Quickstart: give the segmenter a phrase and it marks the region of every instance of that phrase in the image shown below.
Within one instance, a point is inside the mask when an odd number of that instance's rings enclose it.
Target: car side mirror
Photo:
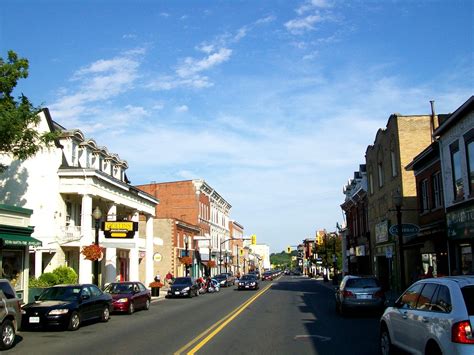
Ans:
[[[39,297],[39,295],[35,295],[34,297],[35,301],[38,301]]]
[[[82,295],[81,298],[82,300],[86,300],[90,299],[90,295],[86,294],[84,295]]]

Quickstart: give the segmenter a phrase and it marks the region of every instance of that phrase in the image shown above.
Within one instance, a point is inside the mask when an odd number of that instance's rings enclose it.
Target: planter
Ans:
[[[151,287],[151,295],[154,297],[159,297],[160,288],[158,287]]]

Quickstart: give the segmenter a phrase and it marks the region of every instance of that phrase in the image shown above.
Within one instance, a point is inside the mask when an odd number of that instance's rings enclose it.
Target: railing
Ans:
[[[61,244],[80,240],[82,236],[82,230],[81,226],[61,226],[60,228],[60,232],[56,239]]]

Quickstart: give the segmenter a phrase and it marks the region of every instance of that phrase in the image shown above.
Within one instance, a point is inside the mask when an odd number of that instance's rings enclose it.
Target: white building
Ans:
[[[147,220],[146,236],[142,237],[136,232],[131,239],[119,238],[107,240],[101,230],[99,234],[99,245],[104,248],[104,256],[99,264],[99,285],[116,280],[139,280],[139,264],[146,263],[146,280],[140,280],[147,283],[153,280],[153,256],[147,254],[147,250],[153,250],[153,236],[152,221],[158,200],[130,185],[126,177],[127,162],[120,159],[118,155],[108,152],[107,148],[98,146],[94,140],[85,138],[81,130],[67,130],[52,120],[48,110],[44,109],[39,115],[41,119],[37,129],[41,132],[56,130],[61,131],[61,137],[52,148],[43,149],[33,157],[24,161],[14,160],[7,156],[0,156],[0,162],[10,167],[0,177],[0,202],[33,210],[31,225],[35,227],[32,236],[42,242],[42,247],[30,248],[30,267],[34,269],[34,274],[37,278],[44,272],[51,271],[58,266],[65,265],[72,267],[79,274],[79,283],[92,283],[92,261],[84,259],[80,249],[95,242],[95,221],[91,213],[97,206],[102,212],[102,221],[118,221],[125,220],[138,222],[139,214],[143,214]]]
[[[254,245],[249,245],[250,251],[250,255],[255,254],[255,255],[259,261],[259,263],[260,267],[266,270],[271,268],[270,257],[270,248],[268,245],[264,244],[256,244]]]

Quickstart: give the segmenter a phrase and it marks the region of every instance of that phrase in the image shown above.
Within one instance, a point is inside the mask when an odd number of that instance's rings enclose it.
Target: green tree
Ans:
[[[16,99],[13,96],[13,92],[19,80],[27,78],[29,66],[28,60],[24,58],[19,58],[15,52],[10,50],[6,61],[0,57],[0,154],[10,154],[16,159],[24,160],[34,155],[42,146],[47,146],[57,138],[57,133],[53,132],[39,133],[36,128],[40,121],[38,114],[41,109],[33,105],[26,96],[22,94]],[[6,166],[0,164],[0,172],[6,169]]]

